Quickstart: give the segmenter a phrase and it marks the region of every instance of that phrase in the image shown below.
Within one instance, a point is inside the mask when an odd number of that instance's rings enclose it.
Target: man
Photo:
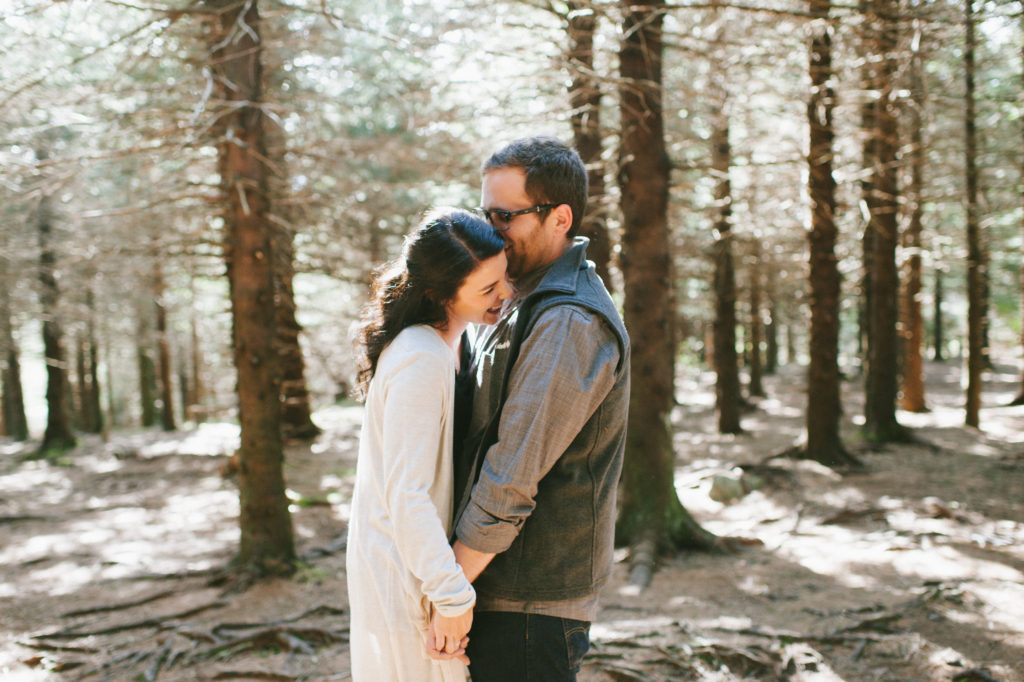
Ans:
[[[573,681],[589,645],[589,627],[597,613],[598,591],[611,575],[617,488],[624,450],[629,384],[629,338],[608,291],[585,256],[587,240],[577,236],[587,197],[587,172],[577,152],[554,138],[537,137],[511,142],[483,164],[482,212],[505,240],[509,274],[518,290],[509,311],[496,325],[484,329],[475,346],[476,387],[463,476],[474,486],[457,488],[456,557],[478,592],[468,651],[473,682]]]

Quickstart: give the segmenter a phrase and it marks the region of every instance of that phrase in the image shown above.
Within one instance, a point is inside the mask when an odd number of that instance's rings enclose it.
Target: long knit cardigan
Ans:
[[[446,616],[458,615],[475,603],[475,592],[456,562],[448,541],[451,530],[453,499],[452,446],[455,356],[435,329],[418,325],[403,330],[382,353],[368,391],[359,450],[347,548],[347,576],[351,615],[350,635],[353,682],[447,682],[466,679],[466,667],[457,661],[435,662],[426,655],[424,642],[429,622],[430,605]]]

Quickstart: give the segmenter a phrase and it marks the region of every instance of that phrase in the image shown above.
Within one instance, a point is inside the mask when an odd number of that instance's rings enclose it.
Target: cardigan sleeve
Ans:
[[[431,498],[431,491],[441,470],[451,472],[442,466],[442,458],[450,455],[450,430],[445,428],[451,403],[447,392],[453,391],[454,365],[430,350],[416,349],[404,354],[400,361],[387,376],[383,404],[382,463],[384,494],[389,516],[393,519],[396,545],[405,567],[421,582],[423,593],[444,616],[456,616],[475,603],[475,591],[456,562],[448,540],[442,517]]]

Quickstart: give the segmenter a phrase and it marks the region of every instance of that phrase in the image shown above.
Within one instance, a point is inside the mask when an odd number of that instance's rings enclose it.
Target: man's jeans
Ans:
[[[590,623],[551,616],[500,612],[477,612],[474,616],[467,653],[471,661],[470,672],[473,682],[575,682],[582,658],[589,648],[589,635]]]

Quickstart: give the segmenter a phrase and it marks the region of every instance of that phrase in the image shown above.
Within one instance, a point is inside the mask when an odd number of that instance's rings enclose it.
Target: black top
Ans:
[[[474,389],[473,373],[471,366],[471,356],[470,341],[468,334],[464,333],[461,340],[460,349],[460,366],[455,378],[453,434],[453,447],[454,469],[458,473],[462,468],[463,464],[462,459],[463,447],[469,426],[472,408]]]
[[[473,394],[475,387],[472,364],[473,354],[470,346],[469,335],[464,332],[459,357],[459,369],[455,375],[455,416],[453,422],[453,444],[452,442],[453,472],[455,476],[455,492],[457,496],[455,500],[459,500],[470,478],[469,474],[472,464],[466,454],[465,444],[469,429],[469,421],[473,411]]]

